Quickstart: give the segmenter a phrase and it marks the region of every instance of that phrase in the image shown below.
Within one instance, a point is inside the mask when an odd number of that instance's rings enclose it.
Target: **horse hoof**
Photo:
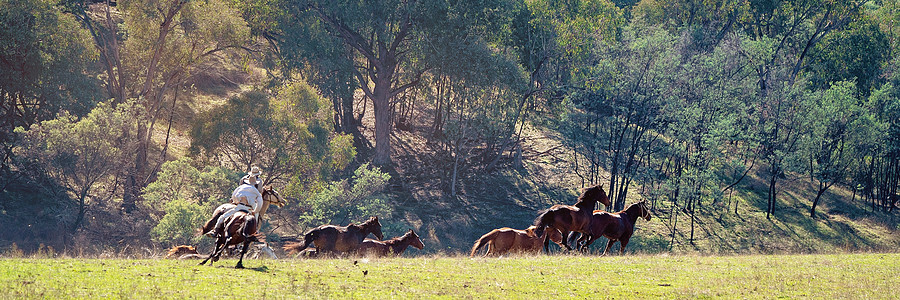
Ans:
[[[241,264],[239,264],[234,267],[237,269],[242,269],[246,268]]]

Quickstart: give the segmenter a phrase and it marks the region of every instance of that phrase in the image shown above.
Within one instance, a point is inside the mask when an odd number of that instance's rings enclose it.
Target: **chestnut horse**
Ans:
[[[323,225],[310,230],[304,235],[304,241],[302,244],[296,242],[287,244],[282,248],[290,253],[297,253],[314,244],[318,254],[333,253],[350,253],[357,250],[365,237],[369,234],[374,234],[380,241],[383,236],[378,218],[376,216],[359,225],[351,224],[347,226]]]
[[[210,266],[214,262],[218,260],[222,253],[228,246],[237,245],[243,243],[239,260],[235,268],[244,268],[242,260],[247,251],[251,242],[261,242],[258,232],[260,223],[258,218],[249,212],[243,211],[239,211],[228,217],[224,222],[225,226],[217,231],[217,237],[215,248],[211,254],[199,264],[202,265],[211,259]],[[269,185],[263,188],[262,194],[263,202],[263,209],[267,209],[270,203],[278,206],[282,206],[286,203],[280,195]],[[224,211],[223,207],[232,204],[222,204],[214,213],[214,217],[206,223],[203,227],[198,230],[201,232],[207,232],[212,229],[215,225],[219,215]]]
[[[602,203],[608,207],[611,203],[601,184],[583,189],[582,194],[574,205],[555,205],[541,213],[535,220],[534,225],[536,226],[535,233],[537,236],[541,236],[545,228],[559,230],[562,236],[568,236],[570,231],[586,233],[590,224],[592,211],[594,210],[597,203]],[[543,243],[544,247],[544,252],[548,252],[549,235],[545,235]],[[568,250],[573,250],[566,242],[561,244]]]
[[[187,259],[199,257],[199,253],[197,252],[195,247],[187,245],[180,245],[172,248],[167,252],[166,259]]]
[[[609,240],[604,250],[602,255],[605,255],[615,242],[619,241],[621,245],[620,254],[624,254],[624,250],[634,232],[635,221],[639,218],[643,218],[647,221],[651,221],[651,215],[647,206],[646,201],[642,201],[632,204],[620,212],[612,213],[600,210],[594,211],[592,215],[592,220],[589,231],[587,235],[583,235],[579,242],[587,238],[587,242],[580,245],[583,251],[601,236],[608,238]]]
[[[391,256],[400,256],[410,245],[420,250],[424,249],[424,245],[417,234],[410,228],[404,235],[389,240],[383,241],[368,239],[363,240],[356,252],[360,255],[368,255],[380,257]]]
[[[471,251],[470,257],[474,257],[477,251],[483,247],[487,246],[487,250],[483,256],[496,255],[503,255],[509,252],[518,253],[540,253],[543,240],[543,236],[538,236],[534,233],[536,226],[531,226],[524,230],[519,230],[506,227],[493,230],[479,238],[474,245]],[[550,235],[550,240],[562,247],[562,236],[558,230],[553,229],[549,230],[545,230],[544,233]]]

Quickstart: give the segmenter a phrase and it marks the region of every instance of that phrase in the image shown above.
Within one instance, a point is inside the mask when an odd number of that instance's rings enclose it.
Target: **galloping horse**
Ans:
[[[261,221],[263,217],[270,205],[274,205],[278,207],[282,207],[288,203],[271,185],[267,185],[262,188],[261,194],[264,201],[257,217]],[[204,224],[204,226],[199,229],[201,234],[213,229],[219,217],[228,210],[236,206],[236,205],[228,202],[217,207],[214,211],[213,217]]]
[[[509,252],[518,253],[536,253],[540,252],[543,241],[543,236],[538,236],[534,233],[536,226],[531,226],[524,230],[519,230],[506,227],[493,230],[479,238],[474,245],[471,251],[470,257],[474,257],[477,251],[483,247],[489,247],[484,256],[495,255],[502,255]],[[550,240],[562,247],[562,236],[558,230],[553,229],[549,230],[545,230],[544,234],[550,235]]]
[[[646,201],[642,201],[632,204],[620,212],[612,213],[600,210],[594,211],[592,215],[592,220],[588,234],[590,238],[580,247],[583,251],[601,236],[608,238],[609,240],[605,249],[602,255],[605,255],[615,242],[619,241],[621,245],[620,253],[624,255],[624,250],[634,232],[635,221],[639,218],[643,218],[647,221],[651,221],[651,216]],[[587,237],[582,236],[579,242]]]
[[[535,220],[534,224],[536,227],[535,234],[541,236],[545,228],[559,230],[562,236],[567,236],[570,231],[586,233],[590,224],[591,218],[591,212],[594,210],[597,203],[603,203],[607,208],[610,204],[610,200],[600,184],[584,189],[582,194],[573,206],[565,205],[555,205],[541,213]],[[544,236],[544,251],[548,252],[549,235]],[[566,242],[561,245],[568,250],[573,250]]]
[[[410,245],[420,250],[424,249],[424,245],[417,234],[410,228],[404,235],[385,241],[380,241],[369,239],[363,240],[356,252],[361,255],[371,255],[379,257],[390,256],[388,255],[398,256],[402,254]]]
[[[297,253],[307,248],[310,244],[314,244],[318,254],[338,252],[336,253],[349,253],[356,250],[368,234],[374,234],[379,240],[383,239],[383,235],[381,231],[381,226],[376,215],[360,225],[351,224],[347,226],[323,225],[310,230],[304,234],[304,243],[290,243],[283,246],[284,250],[290,253]]]
[[[248,212],[243,211],[239,211],[226,219],[223,228],[216,232],[218,237],[214,251],[205,259],[199,264],[202,265],[211,259],[210,266],[214,262],[218,260],[222,253],[228,246],[237,245],[243,243],[239,261],[234,268],[243,268],[242,260],[248,249],[250,242],[260,242],[260,236],[257,232],[259,228],[260,219]],[[262,190],[263,205],[259,214],[261,217],[271,203],[280,207],[287,203],[271,185],[267,185]],[[207,232],[214,227],[219,216],[233,204],[223,204],[217,208],[212,219],[207,222],[203,227],[198,230],[201,232]]]

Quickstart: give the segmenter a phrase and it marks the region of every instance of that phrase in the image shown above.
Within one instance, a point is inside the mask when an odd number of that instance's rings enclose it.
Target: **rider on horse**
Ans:
[[[241,179],[241,185],[234,190],[231,197],[231,203],[233,207],[227,210],[219,216],[215,227],[203,234],[212,237],[216,237],[216,232],[222,230],[223,223],[229,217],[238,211],[242,211],[249,212],[256,216],[259,212],[263,203],[262,194],[259,192],[263,182],[258,178],[262,173],[260,169],[256,166],[252,166],[250,172]]]

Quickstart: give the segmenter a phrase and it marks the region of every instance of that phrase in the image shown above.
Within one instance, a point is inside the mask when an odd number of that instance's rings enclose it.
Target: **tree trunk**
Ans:
[[[378,166],[389,166],[391,163],[391,136],[392,114],[390,102],[391,90],[391,76],[384,76],[376,79],[373,102],[375,119],[375,151],[373,163]]]
[[[778,172],[773,172],[772,177],[771,175],[768,193],[768,202],[766,216],[767,220],[771,220],[771,214],[774,214],[775,210],[776,187]]]
[[[813,201],[810,211],[810,216],[811,218],[815,218],[815,210],[821,198],[821,197],[824,193],[830,186],[829,184],[823,183],[820,182],[816,197]]]

